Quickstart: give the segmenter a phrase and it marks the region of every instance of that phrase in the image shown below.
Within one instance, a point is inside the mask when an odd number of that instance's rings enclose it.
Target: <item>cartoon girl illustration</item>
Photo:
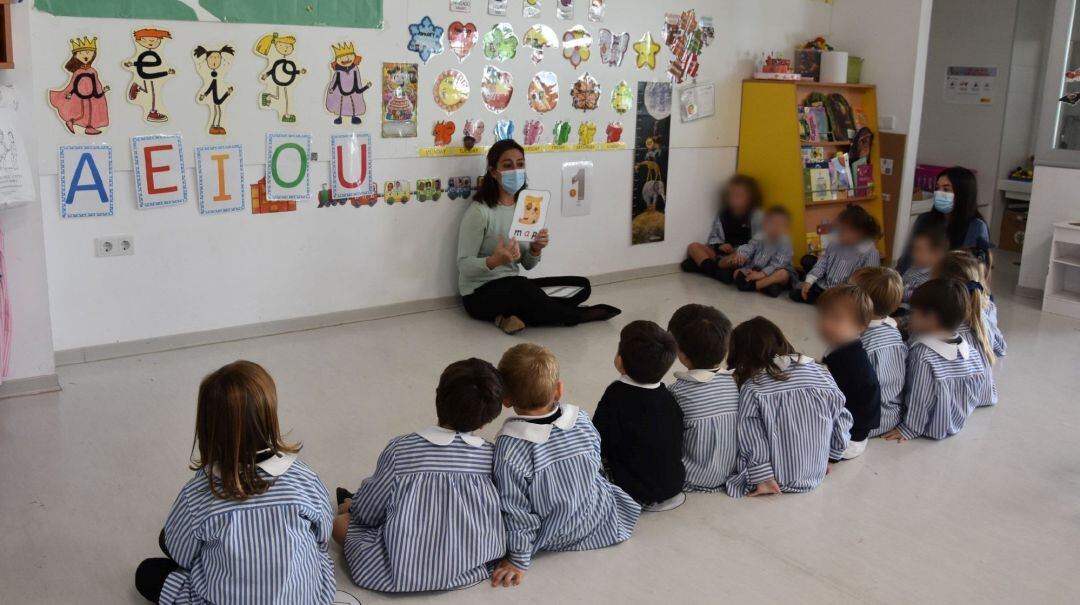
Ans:
[[[226,130],[222,125],[223,113],[223,106],[230,97],[234,91],[234,86],[225,84],[222,79],[231,66],[236,51],[232,45],[226,44],[218,49],[210,50],[200,45],[194,49],[193,56],[197,71],[203,79],[203,85],[199,90],[196,100],[206,105],[210,110],[208,132],[212,135],[226,135]]]
[[[282,123],[296,123],[296,116],[290,112],[290,89],[302,75],[306,75],[308,69],[299,67],[296,62],[289,58],[295,51],[296,38],[292,36],[279,36],[277,32],[263,36],[257,43],[254,51],[259,55],[267,58],[268,69],[260,75],[260,80],[266,82],[266,91],[260,95],[260,106],[278,111]]]
[[[71,75],[66,85],[62,90],[49,90],[49,102],[72,135],[76,133],[75,126],[81,127],[85,135],[98,135],[109,125],[108,104],[105,94],[110,91],[110,86],[102,84],[97,71],[92,66],[97,56],[97,36],[71,39],[71,56],[64,67]]]
[[[325,104],[327,111],[335,115],[334,124],[343,124],[343,116],[350,116],[352,124],[360,124],[362,115],[366,114],[366,103],[362,94],[372,86],[371,82],[363,83],[358,70],[362,57],[356,54],[353,43],[348,43],[332,45],[334,60],[330,65],[332,76],[326,93]]]

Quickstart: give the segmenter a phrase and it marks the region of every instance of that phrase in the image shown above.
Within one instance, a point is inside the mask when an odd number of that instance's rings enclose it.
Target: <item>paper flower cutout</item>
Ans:
[[[595,78],[590,75],[587,71],[581,76],[574,83],[571,93],[573,108],[588,111],[597,109],[601,91],[601,89]]]
[[[491,65],[487,65],[484,70],[481,82],[481,93],[484,106],[493,113],[497,114],[502,112],[508,107],[514,91],[513,82],[513,76],[508,72]]]
[[[611,99],[612,108],[620,115],[625,113],[633,107],[633,102],[634,98],[633,91],[625,80],[618,83],[612,90]]]
[[[449,114],[461,108],[469,98],[470,92],[470,86],[465,74],[455,69],[446,69],[437,76],[433,90],[433,94],[436,104]]]
[[[580,124],[578,130],[579,144],[585,146],[593,144],[595,135],[597,130],[597,127],[595,123],[591,121],[587,121]]]
[[[525,123],[524,130],[524,145],[529,146],[538,144],[539,139],[543,132],[544,128],[542,123],[538,120],[529,120]]]
[[[567,144],[572,128],[571,123],[564,121],[557,121],[553,133],[553,143],[556,145],[563,145]]]
[[[433,132],[436,146],[444,146],[449,145],[456,130],[456,124],[452,121],[437,121],[433,129]]]
[[[601,62],[612,67],[620,67],[624,57],[629,47],[629,34],[625,32],[616,35],[610,30],[606,28],[602,28],[599,33],[599,50]]]
[[[547,25],[539,24],[531,27],[527,30],[522,38],[521,45],[532,49],[532,53],[531,58],[534,63],[538,63],[544,58],[544,49],[559,46],[559,42],[555,31]]]
[[[444,50],[442,38],[445,29],[434,24],[429,16],[424,16],[419,23],[409,25],[410,39],[406,48],[418,54],[422,62],[426,63],[432,56],[442,54]]]
[[[613,121],[608,124],[606,129],[607,143],[615,143],[620,142],[623,131],[623,126],[621,122]]]
[[[577,25],[564,33],[562,38],[563,42],[563,55],[571,64],[576,69],[581,63],[589,60],[591,53],[592,36],[583,26]]]
[[[538,113],[543,114],[555,109],[559,100],[559,86],[556,74],[548,71],[541,71],[536,74],[531,81],[528,88],[528,100],[530,108]]]
[[[639,42],[634,43],[633,47],[637,55],[636,60],[636,65],[639,70],[645,68],[652,69],[656,69],[656,56],[660,49],[660,45],[654,41],[651,32],[646,32]]]
[[[447,36],[451,50],[458,58],[462,62],[468,57],[478,40],[478,30],[474,23],[463,23],[459,21],[454,21],[448,27],[447,32]]]
[[[495,129],[495,136],[497,141],[501,140],[512,139],[514,131],[514,125],[513,121],[504,119],[497,122]]]
[[[512,26],[508,23],[498,23],[491,30],[484,35],[482,43],[484,55],[489,59],[502,62],[515,57],[519,43]]]

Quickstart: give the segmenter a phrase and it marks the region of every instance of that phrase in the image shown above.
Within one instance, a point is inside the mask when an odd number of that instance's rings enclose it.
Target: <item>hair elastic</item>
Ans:
[[[983,285],[979,282],[974,280],[969,280],[967,283],[967,289],[970,294],[976,291],[985,292]]]

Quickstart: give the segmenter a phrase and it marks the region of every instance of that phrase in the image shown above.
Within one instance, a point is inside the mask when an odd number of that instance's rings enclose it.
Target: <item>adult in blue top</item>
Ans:
[[[977,206],[978,198],[976,177],[972,171],[963,167],[955,166],[942,171],[937,178],[937,189],[934,195],[934,208],[917,219],[911,233],[918,233],[935,226],[944,226],[950,241],[950,249],[973,248],[981,239],[988,244],[990,240],[988,224],[979,211]],[[897,264],[897,271],[903,274],[911,265],[910,238],[903,254]]]
[[[495,142],[488,152],[486,173],[479,185],[474,201],[466,211],[460,225],[457,260],[460,292],[466,312],[475,319],[493,322],[506,333],[512,334],[528,326],[559,325],[569,326],[591,321],[604,321],[617,315],[622,311],[609,305],[581,306],[591,293],[591,284],[587,278],[573,276],[530,279],[520,275],[520,269],[532,270],[541,260],[542,253],[549,243],[548,229],[542,229],[533,243],[519,242],[509,236],[518,195],[526,186],[524,149],[511,138]]]

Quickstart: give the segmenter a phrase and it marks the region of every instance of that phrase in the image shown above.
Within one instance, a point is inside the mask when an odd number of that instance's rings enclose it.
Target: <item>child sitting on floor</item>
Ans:
[[[597,406],[593,419],[601,444],[601,457],[612,481],[642,505],[644,510],[657,512],[675,509],[686,500],[682,491],[685,475],[682,459],[683,435],[683,414],[674,398],[661,381],[676,359],[676,345],[673,336],[652,321],[637,320],[628,324],[622,329],[614,364],[621,377],[609,385]]]
[[[689,245],[687,249],[687,257],[680,266],[686,272],[699,272],[709,276],[715,276],[719,259],[734,253],[736,248],[752,240],[759,230],[760,216],[759,210],[762,199],[760,187],[754,178],[744,175],[735,175],[726,184],[721,195],[721,207],[705,243],[696,242]]]
[[[769,209],[765,214],[760,235],[736,249],[735,253],[720,260],[716,278],[723,282],[733,283],[742,291],[758,291],[775,298],[789,285],[796,273],[792,263],[793,249],[788,235],[790,215],[785,208],[777,206]]]
[[[880,385],[873,366],[860,338],[869,325],[873,312],[873,305],[868,295],[856,286],[846,284],[831,287],[822,294],[818,301],[818,331],[827,348],[823,361],[845,398],[845,407],[851,413],[853,421],[850,431],[850,443],[838,459],[852,459],[864,453],[869,433],[879,426],[881,411]]]
[[[779,493],[807,492],[820,485],[826,475],[830,459],[838,459],[848,447],[852,417],[844,405],[844,396],[828,372],[809,358],[798,353],[775,324],[761,316],[738,325],[732,333],[728,362],[740,390],[738,418],[738,437],[739,451],[735,473],[727,481],[726,492],[733,497],[755,496]]]
[[[970,252],[978,262],[980,270],[981,281],[986,293],[986,301],[985,315],[991,347],[995,355],[999,359],[1007,355],[1007,343],[999,325],[997,307],[992,292],[991,276],[993,264],[993,256],[990,249],[990,244],[984,240],[979,240],[976,247],[972,248]]]
[[[979,400],[978,407],[996,406],[998,399],[993,374],[993,367],[997,361],[997,351],[1004,348],[994,346],[993,325],[990,318],[992,304],[987,287],[982,283],[983,275],[980,263],[969,252],[956,250],[949,252],[934,272],[935,277],[954,279],[965,284],[970,296],[968,308],[968,315],[959,329],[960,334],[974,347],[981,358],[986,376],[987,391],[983,393]],[[1005,342],[999,333],[998,342]],[[992,313],[996,319],[996,307]]]
[[[969,297],[965,284],[956,279],[931,279],[916,290],[911,299],[912,344],[908,356],[903,418],[896,428],[883,435],[884,439],[902,442],[921,436],[937,439],[943,439],[962,430],[966,420],[988,389],[984,366],[980,355],[958,331],[968,315]]]
[[[505,421],[495,443],[494,479],[502,501],[503,516],[507,532],[507,556],[497,565],[492,577],[493,586],[515,586],[522,581],[534,554],[539,551],[576,551],[608,547],[626,540],[630,537],[641,511],[640,506],[620,488],[612,484],[601,474],[600,439],[587,414],[575,406],[560,402],[564,388],[559,378],[559,362],[550,351],[536,344],[522,344],[511,348],[503,356],[499,364],[505,387],[503,406],[513,408],[516,414]]]
[[[891,317],[901,303],[904,287],[900,276],[894,269],[883,267],[866,267],[855,272],[850,282],[862,290],[870,297],[873,307],[873,317],[862,334],[861,340],[876,374],[880,386],[881,416],[878,427],[870,432],[869,437],[876,437],[894,429],[900,419],[905,379],[908,347],[899,331],[897,321]]]
[[[473,433],[499,416],[503,398],[503,383],[496,369],[489,363],[475,358],[452,363],[441,374],[434,398],[438,424],[391,440],[379,457],[374,475],[364,480],[354,496],[338,489],[342,503],[334,527],[334,539],[343,546],[344,556],[354,582],[364,589],[388,592],[408,592],[458,589],[478,583],[490,577],[488,564],[501,558],[506,552],[506,538],[498,494],[492,479],[494,447]]]
[[[721,492],[728,477],[734,472],[737,452],[736,425],[739,391],[731,371],[722,368],[733,325],[723,313],[712,307],[689,303],[678,309],[669,321],[668,327],[678,346],[678,358],[688,371],[675,373],[676,381],[668,387],[683,413],[683,448],[682,461],[686,471],[685,491]]]
[[[915,289],[930,279],[933,270],[944,258],[949,249],[950,243],[947,233],[941,225],[932,225],[915,232],[911,237],[910,251],[911,265],[902,275],[903,287],[903,303],[908,303]]]
[[[136,572],[135,584],[140,594],[152,603],[288,603],[302,605],[324,605],[333,601],[336,585],[334,569],[328,550],[334,515],[326,488],[316,474],[296,457],[301,445],[286,443],[280,432],[277,413],[277,391],[273,380],[263,368],[246,360],[226,365],[205,378],[199,386],[195,433],[199,456],[191,461],[195,472],[176,498],[159,541],[167,558],[145,559]]]
[[[881,229],[876,219],[862,207],[854,204],[849,204],[836,218],[836,238],[826,249],[823,255],[809,269],[804,282],[790,293],[793,301],[815,304],[819,295],[831,286],[847,283],[851,275],[857,270],[863,267],[880,265],[880,256],[875,244],[881,235]]]

